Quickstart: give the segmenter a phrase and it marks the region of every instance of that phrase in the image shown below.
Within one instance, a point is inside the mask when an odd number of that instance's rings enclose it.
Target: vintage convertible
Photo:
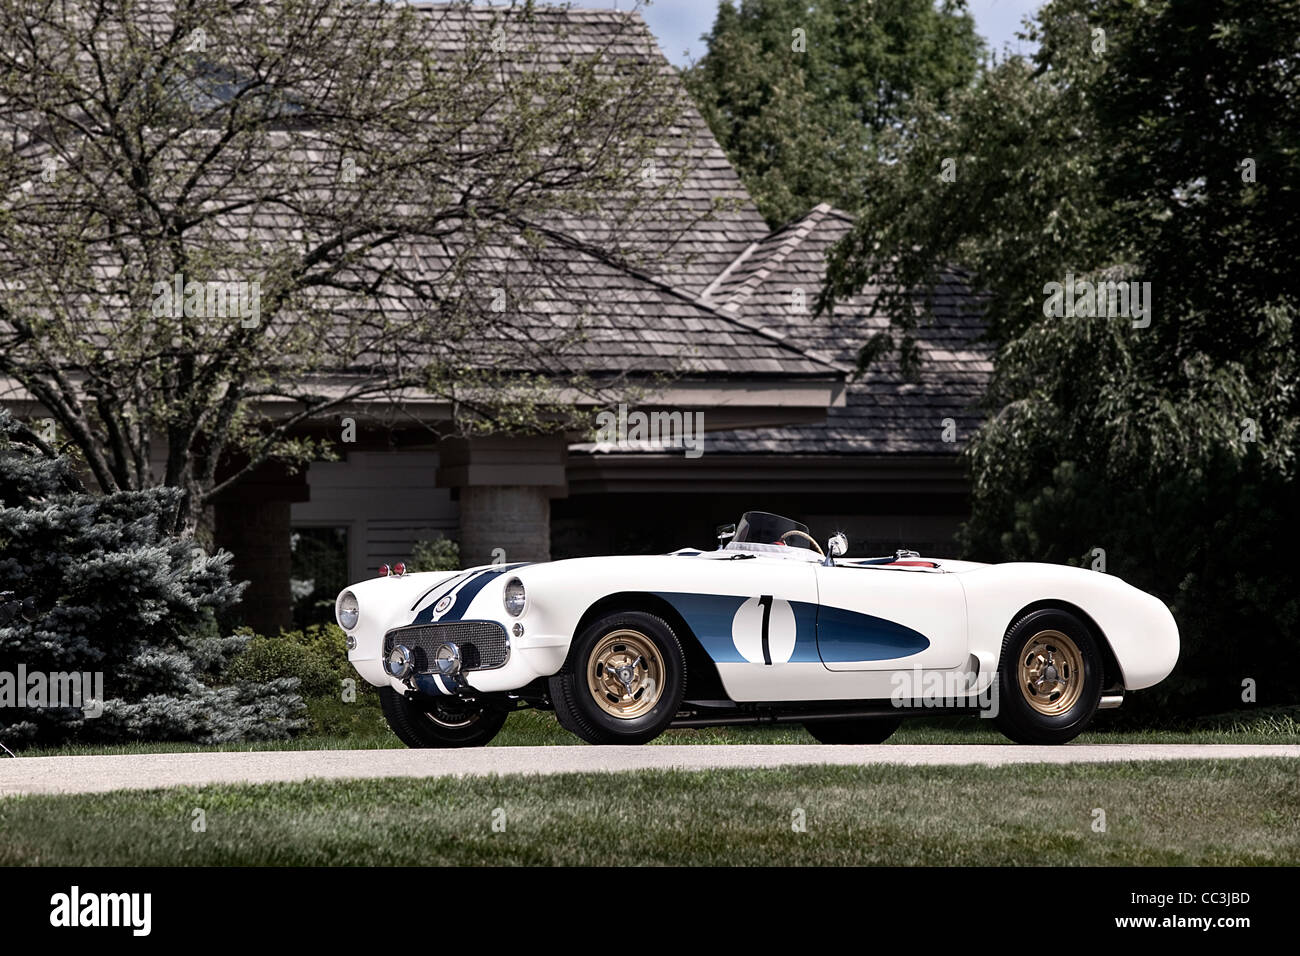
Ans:
[[[395,734],[411,747],[479,746],[491,741],[514,708],[553,709],[561,725],[591,743],[646,743],[669,727],[795,721],[823,743],[879,743],[907,716],[961,713],[989,715],[1009,738],[1022,743],[1064,743],[1083,731],[1099,708],[1119,707],[1125,691],[1150,687],[1171,673],[1179,652],[1178,629],[1164,603],[1108,574],[1073,567],[1032,563],[985,565],[898,552],[890,557],[849,559],[843,534],[831,537],[825,554],[803,523],[753,510],[720,533],[717,551],[685,549],[665,555],[601,557],[479,567],[457,572],[407,574],[400,564],[341,592],[335,617],[346,633],[349,660],[363,679],[380,688],[383,710]]]

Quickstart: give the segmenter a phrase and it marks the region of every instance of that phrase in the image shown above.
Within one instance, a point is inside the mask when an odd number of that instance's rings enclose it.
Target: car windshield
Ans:
[[[792,535],[783,542],[782,537],[791,531],[798,531],[806,535],[809,527],[801,523],[775,514],[757,511],[749,511],[744,514],[737,526],[732,542],[768,545],[785,545],[790,547],[811,548],[808,539],[798,535]]]

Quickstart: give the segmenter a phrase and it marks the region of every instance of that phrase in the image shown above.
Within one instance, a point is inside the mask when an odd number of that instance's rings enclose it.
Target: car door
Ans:
[[[817,622],[818,654],[829,671],[897,671],[901,669],[950,669],[965,664],[968,658],[967,616],[964,592],[956,576],[932,567],[878,566],[836,565],[816,568],[819,603]]]

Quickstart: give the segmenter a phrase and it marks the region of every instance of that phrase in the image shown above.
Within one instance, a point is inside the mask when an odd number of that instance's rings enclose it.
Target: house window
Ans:
[[[348,556],[348,529],[344,527],[295,526],[290,529],[291,565],[290,582],[294,627],[300,628],[319,623],[328,623],[334,621],[334,602],[337,595],[347,584]]]

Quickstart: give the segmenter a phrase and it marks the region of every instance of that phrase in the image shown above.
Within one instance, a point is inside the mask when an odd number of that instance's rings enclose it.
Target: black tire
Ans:
[[[685,690],[686,674],[685,657],[679,641],[670,626],[660,618],[646,612],[628,611],[606,615],[582,631],[574,641],[564,667],[549,680],[549,691],[558,721],[563,727],[584,740],[596,744],[639,744],[648,742],[666,730],[676,715]],[[661,662],[655,702],[646,712],[624,717],[612,714],[597,699],[589,683],[589,670],[595,663],[593,656],[605,640],[620,631],[630,631],[653,643]],[[636,697],[628,696],[627,703],[633,707]],[[642,680],[651,672],[643,669]]]
[[[995,722],[1004,735],[1017,743],[1054,745],[1068,742],[1084,731],[1094,717],[1100,701],[1103,679],[1103,660],[1091,630],[1074,615],[1062,610],[1044,609],[1029,613],[1015,622],[1007,631],[1001,651],[998,673],[998,711]],[[1022,687],[1020,662],[1033,659],[1031,651],[1036,641],[1042,641],[1044,646],[1054,647],[1052,633],[1063,635],[1074,645],[1082,664],[1082,678],[1076,699],[1068,708],[1057,714],[1045,714],[1029,702],[1037,695],[1040,707],[1051,703],[1051,695],[1038,696],[1027,680]],[[1063,660],[1070,655],[1055,647]]]
[[[880,744],[889,738],[903,722],[900,717],[867,717],[838,720],[809,721],[803,724],[805,728],[819,743],[834,745]]]
[[[428,711],[390,687],[382,687],[380,691],[381,707],[388,724],[398,738],[410,748],[450,748],[483,746],[490,742],[502,728],[509,714],[507,709],[458,697],[449,697],[434,701]]]

